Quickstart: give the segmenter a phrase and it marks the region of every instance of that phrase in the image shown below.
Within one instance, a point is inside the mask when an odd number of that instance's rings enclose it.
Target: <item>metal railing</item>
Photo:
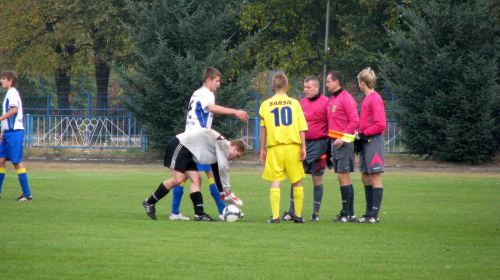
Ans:
[[[131,149],[146,149],[146,138],[141,129],[132,117],[94,117],[72,116],[27,115],[25,123],[26,127],[25,142],[28,147],[74,148]]]

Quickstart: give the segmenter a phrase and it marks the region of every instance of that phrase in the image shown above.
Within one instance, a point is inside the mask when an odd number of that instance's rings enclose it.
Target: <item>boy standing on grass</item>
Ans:
[[[362,181],[365,187],[366,207],[366,213],[357,221],[361,223],[379,223],[379,212],[383,195],[383,187],[381,179],[381,174],[384,170],[385,149],[384,134],[386,126],[386,119],[384,102],[378,93],[374,89],[376,81],[376,77],[374,72],[371,68],[367,68],[362,71],[357,76],[359,87],[365,95],[361,108],[359,127],[356,136],[357,141],[356,145],[361,146],[360,163],[360,171],[362,174]]]
[[[271,182],[270,197],[272,217],[267,223],[279,223],[280,201],[280,186],[282,181],[288,176],[293,185],[293,195],[295,212],[294,219],[294,223],[305,223],[305,219],[302,216],[303,194],[302,178],[305,177],[304,170],[301,162],[306,158],[306,148],[305,133],[308,129],[307,123],[302,109],[298,101],[287,96],[288,82],[286,75],[282,73],[278,73],[273,78],[272,82],[275,95],[263,102],[260,108],[259,113],[261,120],[261,136],[260,141],[261,149],[260,156],[262,161],[265,162],[265,169],[262,177]],[[267,142],[267,152],[266,149],[266,140]]]
[[[1,125],[1,131],[0,140],[3,140],[0,144],[0,199],[3,182],[6,174],[6,161],[10,160],[17,172],[19,180],[23,193],[16,201],[32,201],[31,191],[29,187],[26,169],[22,161],[23,153],[23,140],[24,136],[23,111],[22,102],[19,93],[15,87],[18,80],[17,75],[12,71],[1,72],[0,79],[2,86],[7,92],[3,102],[2,113],[0,117]]]

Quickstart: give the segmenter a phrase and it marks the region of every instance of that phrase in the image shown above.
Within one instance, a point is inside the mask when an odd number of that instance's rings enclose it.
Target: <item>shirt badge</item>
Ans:
[[[337,106],[338,105],[333,105],[332,108],[331,112],[332,110],[332,112],[336,112]]]

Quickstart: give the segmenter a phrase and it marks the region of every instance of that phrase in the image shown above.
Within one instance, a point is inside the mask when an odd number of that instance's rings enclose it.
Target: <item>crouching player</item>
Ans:
[[[194,208],[195,215],[193,221],[217,221],[204,212],[203,200],[201,192],[201,177],[198,171],[196,163],[211,165],[216,185],[221,195],[221,199],[227,204],[235,204],[239,206],[243,205],[242,201],[235,196],[230,190],[229,177],[229,161],[238,158],[244,154],[245,150],[244,143],[240,140],[234,140],[230,141],[218,132],[214,130],[205,128],[203,129],[193,129],[177,135],[169,141],[166,151],[164,165],[172,170],[172,177],[162,182],[157,189],[150,197],[142,202],[147,214],[151,219],[156,220],[155,208],[155,204],[169,193],[172,188],[180,184],[188,179],[191,181],[190,188],[190,195]]]

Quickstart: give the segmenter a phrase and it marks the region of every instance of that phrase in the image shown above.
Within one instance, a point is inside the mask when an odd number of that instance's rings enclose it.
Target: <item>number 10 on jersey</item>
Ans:
[[[286,106],[285,107],[281,107],[281,110],[278,106],[270,112],[274,115],[275,124],[276,128],[282,125],[287,126],[291,125],[292,121],[292,111],[290,107]]]

